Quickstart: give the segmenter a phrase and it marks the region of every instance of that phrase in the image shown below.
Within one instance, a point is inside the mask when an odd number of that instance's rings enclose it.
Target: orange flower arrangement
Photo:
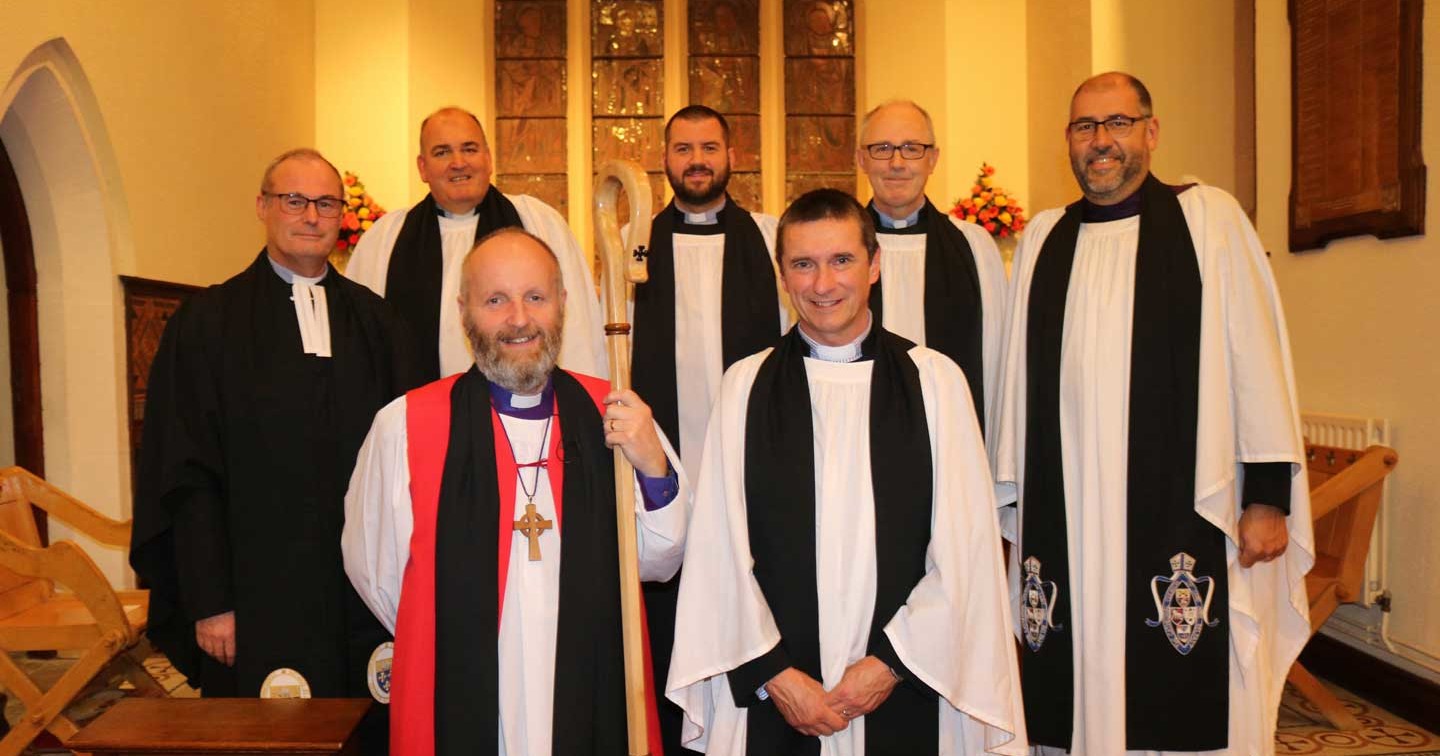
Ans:
[[[992,177],[996,170],[987,163],[983,163],[969,196],[957,200],[951,212],[954,217],[980,225],[993,236],[1003,239],[1019,235],[1026,223],[1023,208],[1001,188],[994,186]]]
[[[333,264],[343,272],[346,263],[360,239],[386,211],[367,193],[364,185],[354,173],[346,171],[342,179],[344,187],[346,207],[341,220],[340,230],[335,247],[330,256]]]

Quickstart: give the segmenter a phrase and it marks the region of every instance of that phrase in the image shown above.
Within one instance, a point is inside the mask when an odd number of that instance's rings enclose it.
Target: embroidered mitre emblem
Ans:
[[[1041,561],[1034,556],[1029,556],[1023,564],[1025,575],[1021,593],[1022,603],[1020,614],[1022,634],[1031,651],[1039,651],[1051,629],[1058,630],[1063,629],[1052,621],[1058,589],[1057,584],[1053,581],[1045,581],[1041,579]]]
[[[1171,577],[1158,575],[1152,578],[1150,585],[1158,618],[1145,620],[1148,627],[1162,627],[1171,645],[1183,656],[1195,648],[1204,628],[1217,626],[1220,620],[1210,620],[1208,614],[1215,586],[1215,580],[1209,576],[1196,577],[1193,572],[1197,559],[1184,552],[1179,552],[1170,559]],[[1159,588],[1165,586],[1163,596]]]

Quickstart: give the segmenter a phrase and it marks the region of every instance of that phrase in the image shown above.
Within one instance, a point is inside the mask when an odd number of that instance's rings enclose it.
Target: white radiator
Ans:
[[[1301,415],[1302,431],[1306,441],[1313,444],[1362,450],[1373,444],[1390,445],[1389,420],[1307,412]],[[1365,570],[1365,590],[1360,603],[1368,608],[1388,587],[1386,564],[1386,545],[1388,541],[1388,527],[1391,485],[1383,488],[1381,504],[1371,538],[1371,544]]]

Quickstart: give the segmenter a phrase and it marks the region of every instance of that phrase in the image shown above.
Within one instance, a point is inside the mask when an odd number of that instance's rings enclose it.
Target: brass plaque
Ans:
[[[568,219],[568,178],[565,174],[531,175],[512,175],[496,175],[494,183],[503,193],[512,195],[523,194],[533,196],[554,208]]]
[[[567,169],[566,158],[567,135],[564,118],[498,118],[496,124],[496,146],[495,153],[497,173],[565,173]]]
[[[661,59],[618,59],[594,59],[592,68],[593,90],[593,111],[594,115],[660,116],[663,110],[663,72]]]
[[[566,3],[562,0],[516,2],[512,0],[496,0],[495,42],[496,58],[549,58],[564,59],[566,55]]]
[[[692,103],[705,105],[726,114],[737,113],[759,114],[760,104],[760,91],[759,60],[758,56],[691,56],[690,61],[690,95]]]
[[[856,110],[854,58],[788,58],[785,63],[786,88],[786,115],[815,114],[854,114]]]
[[[618,118],[596,117],[593,122],[593,155],[596,166],[609,159],[622,158],[635,161],[648,171],[663,171],[663,120],[656,118]]]
[[[659,0],[596,0],[592,7],[592,26],[593,56],[598,57],[658,57],[663,55],[662,4]]]
[[[758,0],[692,0],[688,3],[690,55],[759,55],[759,43]]]
[[[785,22],[784,39],[786,56],[850,56],[854,55],[853,6],[851,0],[785,0]]]
[[[855,120],[853,116],[786,116],[786,173],[801,171],[816,173],[850,173],[855,174]]]
[[[497,60],[497,108],[499,117],[527,116],[534,117],[564,117],[566,113],[566,69],[564,60],[521,60]]]

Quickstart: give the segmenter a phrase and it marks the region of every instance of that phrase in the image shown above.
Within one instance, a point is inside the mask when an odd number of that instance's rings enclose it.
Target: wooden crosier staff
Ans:
[[[649,179],[641,167],[629,160],[611,160],[599,167],[595,187],[595,236],[602,268],[602,290],[606,303],[606,335],[612,390],[624,390],[630,388],[630,326],[626,316],[629,286],[647,281],[645,244],[649,241],[651,221],[651,195]],[[614,451],[625,683],[630,756],[649,756],[643,638],[641,632],[640,595],[634,501],[635,472],[618,447]],[[618,203],[622,188],[630,204],[628,238],[621,239]]]

